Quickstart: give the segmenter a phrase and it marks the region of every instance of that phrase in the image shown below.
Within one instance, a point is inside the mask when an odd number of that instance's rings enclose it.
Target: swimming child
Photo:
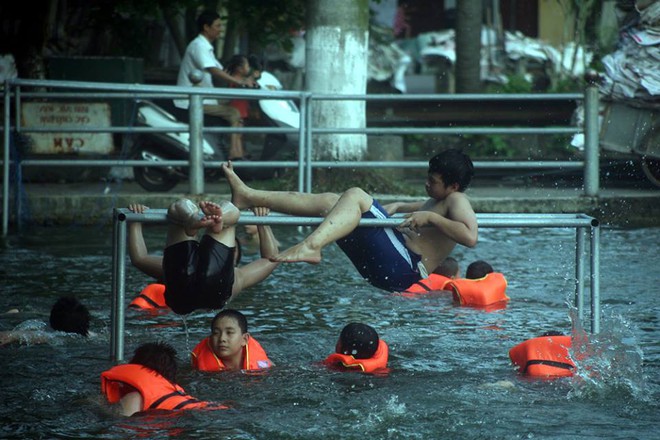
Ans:
[[[62,296],[55,302],[51,308],[49,320],[49,328],[45,322],[31,320],[25,321],[12,330],[8,331],[0,332],[0,346],[15,342],[20,342],[28,344],[36,344],[48,342],[59,333],[75,334],[87,337],[90,333],[89,328],[91,319],[91,315],[87,307],[83,304],[74,296]]]
[[[225,407],[202,401],[188,395],[182,387],[176,384],[177,363],[175,349],[169,344],[158,342],[141,344],[135,351],[134,355],[128,364],[114,366],[101,374],[101,390],[110,404],[119,404],[119,413],[124,416],[131,416],[137,413],[150,410],[177,410],[201,408],[220,409]]]
[[[263,348],[248,332],[247,319],[241,312],[231,309],[224,309],[215,316],[211,323],[211,335],[205,338],[193,349],[191,356],[193,368],[204,371],[223,371],[256,370],[270,368],[273,364],[268,358]]]
[[[387,344],[383,340],[379,338],[378,334],[374,328],[366,324],[354,322],[348,324],[342,329],[335,348],[335,352],[329,355],[323,362],[328,367],[342,371],[354,371],[370,373],[387,372],[387,366],[389,350]]]

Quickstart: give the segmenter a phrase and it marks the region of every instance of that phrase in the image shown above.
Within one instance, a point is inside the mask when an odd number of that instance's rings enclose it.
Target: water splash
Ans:
[[[578,325],[577,312],[574,308],[570,314],[573,325],[573,346],[571,350],[571,355],[577,367],[577,371],[569,397],[578,399],[595,397],[602,398],[630,399],[646,402],[651,399],[646,385],[647,379],[643,371],[643,353],[636,339],[634,327],[622,316],[612,312],[604,313],[601,319],[601,332],[590,336]]]

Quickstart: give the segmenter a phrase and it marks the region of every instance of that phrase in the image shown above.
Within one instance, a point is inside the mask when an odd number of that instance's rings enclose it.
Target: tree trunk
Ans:
[[[455,35],[456,33],[456,93],[478,93],[482,91],[480,70],[481,52],[482,0],[464,0],[457,2],[456,14],[457,12]]]
[[[308,3],[306,34],[306,90],[316,93],[349,94],[366,94],[368,51],[368,0],[312,0]],[[365,101],[313,101],[312,117],[314,128],[362,128],[366,126]],[[326,134],[313,137],[313,155],[315,159],[332,160],[352,160],[361,159],[366,153],[366,134]]]

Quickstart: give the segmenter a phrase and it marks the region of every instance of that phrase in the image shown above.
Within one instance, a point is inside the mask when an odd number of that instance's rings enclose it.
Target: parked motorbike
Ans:
[[[172,160],[188,160],[189,154],[190,136],[188,132],[160,132],[139,134],[134,140],[132,159],[156,162]],[[148,191],[168,191],[175,187],[179,182],[188,178],[189,170],[187,166],[148,167],[134,166],[133,171],[135,181],[142,187]],[[179,121],[174,115],[152,101],[146,100],[136,100],[136,121],[139,126],[165,128],[181,128],[188,129],[188,124]],[[217,134],[210,135],[205,133],[202,146],[204,161],[225,160],[226,156],[223,150],[223,142]],[[221,170],[205,168],[205,179],[210,180],[218,178]]]
[[[158,133],[142,133],[134,139],[131,157],[135,159],[155,162],[177,160],[188,160],[190,151],[189,132],[160,132]],[[187,119],[187,110],[176,109],[169,101],[157,104],[149,100],[136,100],[136,122],[138,126],[165,128],[188,128]],[[188,179],[189,170],[188,166],[176,167],[153,167],[135,166],[133,170],[135,181],[147,191],[169,191],[181,181]],[[258,100],[262,115],[259,125],[299,128],[299,111],[295,102],[272,99]],[[220,133],[205,133],[203,139],[203,161],[226,161],[227,157],[228,134]],[[265,136],[263,148],[259,160],[273,160],[283,148],[298,143],[297,136],[272,133]],[[237,169],[237,173],[247,180],[273,177],[275,170],[266,168],[256,168],[242,167]],[[275,76],[267,72],[262,72],[262,77],[259,83],[260,87],[275,90],[281,90],[282,86]],[[205,179],[211,181],[223,177],[222,170],[205,168]],[[205,115],[204,126],[228,125],[223,119]]]

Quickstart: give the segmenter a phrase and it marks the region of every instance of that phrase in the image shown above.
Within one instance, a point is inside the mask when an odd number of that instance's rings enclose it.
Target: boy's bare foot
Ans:
[[[213,234],[218,234],[222,231],[223,227],[222,215],[206,215],[202,221],[204,222],[208,233]]]
[[[313,264],[318,264],[321,260],[321,255],[320,250],[310,248],[307,243],[304,241],[279,254],[272,257],[269,260],[273,262],[305,262]]]
[[[250,208],[248,193],[250,189],[240,178],[234,171],[231,161],[226,162],[221,165],[231,189],[232,195],[232,203],[240,210]]]
[[[220,205],[214,202],[208,201],[202,201],[199,203],[199,207],[203,213],[203,214],[207,216],[212,215],[222,215],[222,211]]]
[[[206,215],[203,220],[209,233],[216,234],[222,232],[223,222],[223,215],[221,207],[219,204],[209,201],[203,201],[199,203],[200,210]]]
[[[167,218],[172,224],[182,227],[188,236],[195,236],[200,228],[206,227],[208,222],[200,218],[199,212],[200,210],[190,199],[179,199],[168,207]]]

